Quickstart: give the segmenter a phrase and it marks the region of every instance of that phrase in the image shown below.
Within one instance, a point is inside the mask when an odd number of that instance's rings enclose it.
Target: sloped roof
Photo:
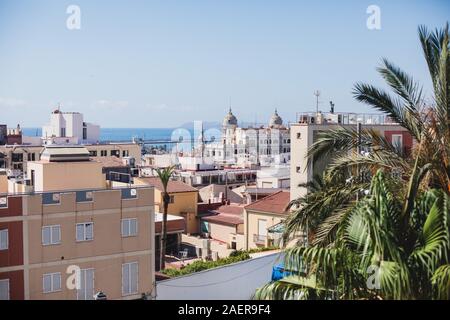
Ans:
[[[256,201],[244,207],[248,210],[258,211],[277,214],[287,214],[287,208],[289,204],[290,200],[290,192],[286,191],[280,191],[261,199]]]
[[[211,215],[202,217],[202,221],[203,220],[211,222],[228,224],[233,225],[243,224],[244,222],[243,216],[244,206],[236,204],[232,204],[230,205],[223,205],[214,210],[210,210],[207,212]]]
[[[235,215],[225,214],[220,214],[211,216],[205,217],[201,219],[209,222],[222,223],[226,224],[235,225],[243,224],[244,222],[243,218],[239,216]]]
[[[109,156],[105,157],[98,157],[94,160],[101,163],[103,168],[110,168],[123,167],[127,167],[127,165],[119,158],[115,156]]]

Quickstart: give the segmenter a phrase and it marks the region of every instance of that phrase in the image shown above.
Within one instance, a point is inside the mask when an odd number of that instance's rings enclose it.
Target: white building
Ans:
[[[82,114],[77,112],[63,112],[58,109],[52,112],[50,119],[50,123],[42,127],[42,136],[43,144],[87,144],[98,143],[100,139],[100,126],[84,122]]]
[[[282,118],[278,114],[276,109],[267,126],[251,127],[243,128],[238,126],[238,121],[230,109],[223,121],[222,130],[222,136],[220,141],[206,144],[205,149],[205,155],[214,159],[214,161],[229,164],[235,164],[239,166],[248,167],[252,165],[268,165],[288,163],[290,159],[290,129],[284,126]]]
[[[290,165],[276,165],[269,167],[262,167],[257,173],[257,188],[281,188],[286,189],[290,188]]]

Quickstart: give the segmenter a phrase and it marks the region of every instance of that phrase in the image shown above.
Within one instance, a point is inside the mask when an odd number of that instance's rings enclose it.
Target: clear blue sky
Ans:
[[[429,89],[429,81],[417,38],[417,25],[424,24],[431,28],[443,26],[450,16],[450,3],[445,0],[420,0],[267,1],[263,0],[179,1],[101,1],[97,0],[43,1],[0,0],[0,122],[13,126],[20,122],[24,127],[40,126],[48,121],[48,115],[57,103],[61,101],[63,110],[84,112],[86,121],[109,127],[173,127],[192,120],[221,121],[228,108],[230,96],[233,109],[239,120],[266,122],[276,106],[283,118],[293,120],[296,112],[311,110],[314,105],[314,89],[322,90],[322,108],[328,111],[328,101],[333,100],[339,111],[369,111],[367,107],[354,101],[351,93],[354,82],[361,81],[382,85],[375,69],[384,56],[401,66]],[[66,29],[66,7],[76,3],[81,9],[81,30]],[[381,8],[381,30],[368,30],[366,9],[373,3]]]

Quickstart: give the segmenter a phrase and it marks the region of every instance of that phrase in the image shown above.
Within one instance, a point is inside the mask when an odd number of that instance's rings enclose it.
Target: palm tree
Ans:
[[[443,189],[430,189],[416,198],[412,207],[401,197],[396,196],[396,188],[389,177],[380,169],[374,176],[371,183],[369,195],[358,202],[343,218],[337,229],[335,242],[329,247],[314,246],[310,247],[298,246],[285,251],[285,268],[289,270],[301,270],[303,274],[293,275],[259,289],[255,297],[259,299],[319,299],[323,298],[358,299],[427,299],[431,298],[450,299],[450,266],[449,262],[450,234],[449,230],[450,212],[450,197]],[[416,181],[421,171],[417,166],[411,181]],[[417,188],[417,184],[411,183],[411,188]]]
[[[315,220],[310,229],[317,237],[314,244],[327,245],[343,215],[348,209],[356,204],[355,189],[362,191],[366,189],[372,175],[381,168],[396,172],[406,180],[411,176],[417,158],[418,167],[429,166],[429,170],[424,170],[422,189],[429,186],[440,188],[450,195],[450,68],[449,29],[448,24],[442,29],[431,33],[424,26],[419,27],[418,33],[433,85],[432,104],[427,104],[421,88],[411,77],[386,59],[383,59],[378,71],[394,94],[392,94],[368,84],[359,83],[355,85],[354,92],[355,98],[381,111],[408,130],[417,143],[411,154],[407,154],[388,141],[378,133],[372,130],[363,129],[359,135],[356,129],[342,128],[321,132],[317,140],[308,151],[308,162],[322,158],[332,158],[331,162],[327,168],[323,180],[333,182],[324,185],[320,190],[314,190],[304,199],[295,200],[292,205],[298,207],[287,221],[287,231],[293,231],[305,228],[308,223]],[[358,146],[370,151],[364,154],[355,152]],[[398,192],[406,192],[400,179]],[[316,203],[327,204],[324,207]],[[290,232],[286,237],[294,234]]]
[[[160,240],[160,269],[161,271],[165,269],[165,260],[167,241],[167,217],[168,207],[170,200],[170,196],[167,191],[168,184],[171,178],[175,168],[174,166],[170,166],[165,168],[160,169],[160,168],[156,169],[156,173],[160,180],[163,187],[162,197],[163,205],[162,234]]]
[[[450,204],[450,72],[449,29],[448,24],[442,29],[431,33],[424,27],[419,27],[419,36],[433,85],[432,103],[427,103],[420,87],[410,76],[384,58],[378,70],[395,95],[367,84],[357,83],[354,90],[355,98],[383,112],[410,132],[416,142],[411,154],[406,154],[374,131],[364,130],[359,134],[355,130],[343,128],[322,133],[308,151],[308,161],[328,156],[333,159],[323,175],[307,185],[311,192],[304,198],[293,201],[291,205],[297,208],[286,222],[285,239],[293,236],[298,230],[310,226],[313,247],[299,246],[286,250],[285,257],[286,269],[302,271],[298,274],[268,285],[258,290],[256,297],[265,299],[308,298],[363,298],[402,299],[427,298],[450,299],[450,266],[449,262],[450,246],[449,226]],[[374,270],[380,286],[368,286],[368,272]],[[370,151],[364,154],[354,152],[359,147]],[[395,169],[399,173],[395,178],[391,174]]]

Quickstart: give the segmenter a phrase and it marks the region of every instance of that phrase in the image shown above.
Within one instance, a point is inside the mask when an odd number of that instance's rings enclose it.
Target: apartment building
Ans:
[[[186,225],[185,232],[189,234],[195,234],[199,233],[199,226],[200,222],[197,216],[198,190],[180,181],[174,180],[170,180],[167,187],[170,198],[170,202],[168,208],[168,214],[184,217]],[[155,212],[162,213],[163,211],[163,202],[162,198],[163,194],[163,187],[159,177],[137,177],[133,179],[135,185],[145,185],[154,187],[154,196]]]
[[[155,260],[154,249],[154,201],[153,186],[142,186],[114,187],[102,171],[102,164],[89,158],[89,151],[84,148],[57,147],[44,149],[42,160],[28,163],[27,183],[8,181],[8,193],[0,193],[0,299],[92,299],[95,292],[103,291],[109,299],[136,299],[151,291],[154,281]],[[5,191],[4,180],[0,191]]]
[[[31,161],[39,161],[45,146],[52,145],[79,145],[85,147],[89,152],[91,157],[96,158],[115,157],[140,164],[142,153],[142,149],[140,145],[134,142],[118,142],[108,143],[100,141],[100,126],[84,122],[83,114],[76,112],[62,112],[59,107],[51,113],[49,124],[42,127],[42,137],[23,136],[19,125],[14,129],[9,129],[4,125],[0,125],[0,168],[9,169],[9,176],[18,176],[27,171],[27,164]]]
[[[282,222],[286,219],[289,213],[288,207],[290,200],[290,191],[279,191],[254,202],[244,207],[244,222],[245,246],[246,250],[261,247],[276,246],[280,244],[280,242],[283,230]]]
[[[201,216],[201,230],[204,237],[212,239],[213,241],[217,241],[226,245],[227,249],[240,250],[244,248],[244,217],[243,219],[244,205],[232,203],[230,204],[225,204],[218,207],[209,209],[206,204],[206,209],[199,213]]]
[[[41,155],[45,148],[45,146],[39,145],[0,145],[0,168],[4,168],[10,170],[10,175],[17,176],[27,171],[28,162],[38,161],[41,159]],[[134,159],[137,165],[141,157],[142,149],[140,145],[132,142],[127,143],[114,143],[86,144],[81,146],[87,149],[92,158],[101,159],[109,157],[115,157],[121,159]]]
[[[308,166],[307,157],[307,152],[309,148],[317,139],[319,133],[328,130],[337,129],[341,127],[356,129],[359,122],[362,129],[371,129],[378,132],[394,145],[406,152],[410,152],[413,145],[413,139],[409,132],[386,116],[375,114],[335,113],[336,112],[324,113],[301,113],[297,115],[297,122],[291,124],[291,155],[290,184],[291,200],[307,195],[307,188],[299,186],[311,181],[314,175],[322,173],[330,159],[314,159]]]
[[[100,126],[85,122],[81,113],[77,112],[62,112],[59,107],[50,114],[50,123],[42,127],[42,136],[43,144],[89,144],[98,143],[100,140]]]

